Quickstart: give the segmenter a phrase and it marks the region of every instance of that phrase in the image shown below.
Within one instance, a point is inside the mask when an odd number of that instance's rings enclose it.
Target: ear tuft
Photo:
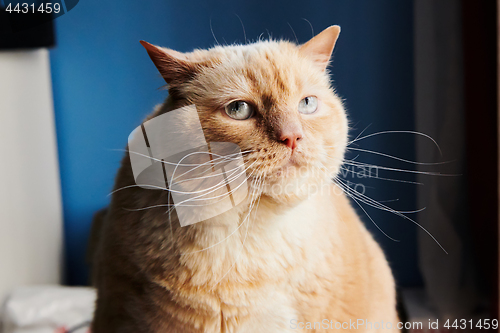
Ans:
[[[140,43],[146,50],[148,54],[162,76],[168,84],[172,84],[175,80],[181,82],[192,76],[196,68],[196,67],[188,58],[185,54],[169,49],[156,46],[141,40]]]
[[[300,48],[300,53],[316,62],[324,71],[328,65],[329,61],[337,40],[340,33],[340,26],[335,25],[327,28],[304,44]]]

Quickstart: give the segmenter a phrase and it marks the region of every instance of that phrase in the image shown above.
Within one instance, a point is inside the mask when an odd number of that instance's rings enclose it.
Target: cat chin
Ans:
[[[263,191],[262,194],[263,199],[275,204],[282,206],[287,206],[291,207],[296,205],[308,199],[309,196],[305,193],[300,192],[292,193],[277,194],[271,192]]]
[[[287,177],[285,176],[273,177],[264,181],[261,191],[260,190],[261,195],[266,197],[277,203],[284,204],[293,205],[298,203],[323,192],[327,193],[331,184],[331,177],[322,175],[321,177],[312,173],[303,176]]]

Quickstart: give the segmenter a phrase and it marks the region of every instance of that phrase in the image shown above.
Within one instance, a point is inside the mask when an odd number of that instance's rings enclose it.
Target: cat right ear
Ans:
[[[183,81],[190,77],[196,69],[196,65],[190,61],[185,54],[169,49],[156,46],[144,41],[140,41],[141,45],[145,48],[148,54],[162,76],[168,84],[170,84],[175,81]]]
[[[311,59],[316,63],[324,70],[325,70],[329,63],[330,58],[337,40],[340,33],[340,26],[334,26],[329,27],[325,29],[317,35],[304,44],[300,46],[300,53]]]

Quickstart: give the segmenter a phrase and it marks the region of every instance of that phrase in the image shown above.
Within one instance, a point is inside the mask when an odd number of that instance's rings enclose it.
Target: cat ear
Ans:
[[[324,71],[327,67],[332,53],[338,37],[340,33],[340,26],[335,25],[327,28],[304,44],[300,46],[300,53],[307,57],[313,59]]]
[[[174,81],[183,81],[192,76],[192,75],[196,70],[197,66],[192,62],[188,58],[185,54],[169,49],[156,46],[144,41],[139,41],[148,53],[151,59],[167,83],[170,84]]]

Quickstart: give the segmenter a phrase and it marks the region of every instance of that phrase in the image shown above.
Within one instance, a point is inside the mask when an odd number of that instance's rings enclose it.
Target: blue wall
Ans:
[[[83,0],[71,11],[56,20],[57,46],[51,53],[51,58],[64,209],[67,283],[84,284],[87,280],[87,269],[84,262],[86,244],[93,213],[110,202],[108,197],[122,154],[128,135],[151,110],[153,106],[165,98],[167,92],[157,89],[164,84],[138,41],[142,39],[182,51],[208,47],[216,44],[210,28],[211,21],[214,35],[220,43],[244,42],[244,36],[239,17],[243,22],[247,38],[251,40],[262,36],[284,37],[295,41],[294,31],[300,43],[311,38],[311,28],[304,18],[312,23],[315,33],[332,24],[338,24],[343,28],[334,56],[333,75],[339,94],[345,99],[355,133],[370,125],[367,133],[383,130],[412,130],[413,126],[412,2],[399,0],[269,1],[218,2],[212,1],[129,1],[112,2]],[[388,240],[365,219],[387,252],[400,284],[413,286],[422,282],[418,272],[415,245],[415,227],[409,222],[378,210],[367,210],[376,222],[390,235],[401,240],[398,244]],[[370,186],[368,193],[377,199],[385,200],[400,197],[394,208],[415,209],[415,187],[378,180],[364,183]],[[415,159],[413,137],[382,135],[366,140],[359,147],[395,154],[402,158]],[[386,165],[389,161],[368,155],[357,158],[363,161]]]

